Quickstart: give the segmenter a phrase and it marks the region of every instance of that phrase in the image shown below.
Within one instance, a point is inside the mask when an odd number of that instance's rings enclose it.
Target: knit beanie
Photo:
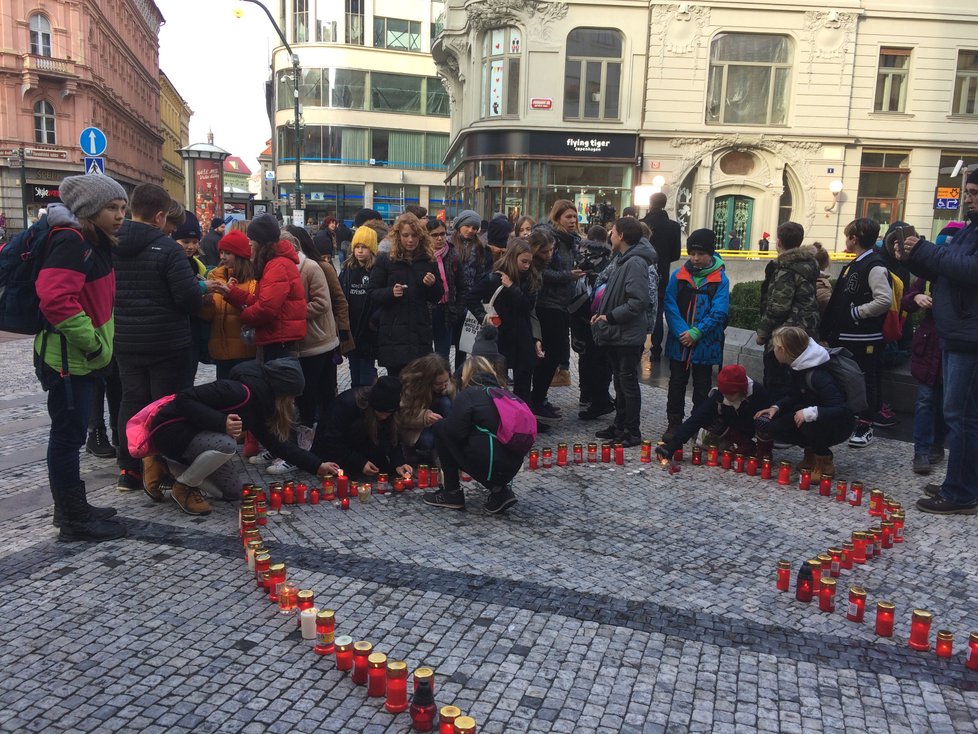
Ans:
[[[67,177],[63,180],[59,188],[60,198],[77,218],[89,218],[94,216],[113,201],[119,199],[128,202],[128,196],[124,188],[113,179],[103,174],[87,174]]]
[[[262,371],[266,379],[277,396],[297,396],[302,394],[305,386],[304,376],[298,359],[294,357],[284,357],[262,363]]]
[[[369,220],[383,220],[383,218],[377,211],[365,208],[360,210],[355,214],[353,222],[354,227],[359,227]]]
[[[239,230],[233,230],[221,238],[218,243],[218,250],[228,252],[232,254],[246,259],[250,259],[252,255],[250,240],[247,235]]]
[[[719,371],[717,379],[717,387],[720,392],[725,395],[746,394],[748,389],[748,380],[746,370],[742,365],[735,364],[725,366]]]
[[[489,222],[487,233],[487,244],[501,247],[507,246],[509,236],[513,231],[513,224],[503,215],[498,215]]]
[[[968,184],[978,184],[978,167],[971,170],[967,177],[966,182]]]
[[[498,336],[498,331],[495,326],[488,324],[481,327],[479,332],[476,336],[471,353],[474,356],[479,356],[493,361],[500,358],[497,342]]]
[[[474,226],[478,228],[481,227],[482,220],[480,215],[476,212],[472,210],[464,210],[455,217],[452,223],[452,229],[455,230],[464,225]]]
[[[391,413],[395,412],[400,408],[401,388],[401,382],[398,378],[390,376],[383,376],[378,378],[374,385],[370,388],[367,394],[367,402],[376,412]]]
[[[964,222],[956,221],[952,221],[943,227],[935,239],[935,244],[940,245],[946,244],[949,241],[965,226]]]
[[[247,226],[247,236],[260,244],[268,244],[277,242],[280,239],[281,231],[278,220],[272,215],[267,213],[258,216]]]
[[[185,221],[177,227],[170,236],[175,241],[179,240],[196,238],[198,240],[202,239],[202,234],[198,219],[194,213],[190,211],[185,211]]]
[[[359,245],[366,246],[375,257],[378,252],[378,243],[377,232],[372,228],[368,226],[361,226],[356,229],[351,242],[351,249]]]
[[[689,236],[687,242],[687,252],[698,251],[713,255],[716,249],[716,233],[711,229],[704,228],[693,231]]]

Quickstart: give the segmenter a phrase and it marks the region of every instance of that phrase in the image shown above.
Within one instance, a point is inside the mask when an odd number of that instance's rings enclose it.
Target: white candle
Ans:
[[[301,611],[300,622],[302,638],[306,640],[311,640],[316,639],[316,617],[319,611],[316,607],[311,607]]]
[[[246,552],[247,560],[247,564],[249,569],[253,574],[255,571],[255,550],[253,547],[249,547]]]

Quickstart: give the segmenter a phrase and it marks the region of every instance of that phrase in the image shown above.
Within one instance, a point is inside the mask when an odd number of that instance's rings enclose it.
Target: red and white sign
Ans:
[[[553,102],[552,98],[530,98],[530,105],[531,109],[546,110],[552,109]]]

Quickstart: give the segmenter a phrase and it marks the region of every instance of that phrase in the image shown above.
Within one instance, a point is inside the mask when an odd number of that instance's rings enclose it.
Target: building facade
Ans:
[[[448,158],[449,196],[486,214],[501,211],[543,215],[558,197],[576,201],[583,219],[592,203],[647,208],[649,194],[661,189],[686,230],[712,227],[724,244],[734,235],[748,248],[785,221],[801,221],[811,239],[841,250],[841,231],[854,217],[869,216],[885,224],[901,218],[932,234],[959,215],[961,172],[978,165],[978,10],[971,7],[935,8],[901,0],[819,8],[800,2],[752,3],[546,2],[542,0],[448,0],[443,30],[432,52],[452,98],[452,137]],[[964,162],[956,177],[950,176],[958,159]]]
[[[161,154],[163,181],[163,186],[174,199],[183,203],[186,185],[182,159],[177,151],[189,145],[189,122],[193,112],[164,72],[160,71],[160,132],[163,140]]]
[[[296,153],[293,96],[297,83],[301,108],[301,178],[307,219],[320,221],[329,213],[349,222],[357,210],[370,206],[389,220],[409,204],[420,204],[436,212],[446,208],[444,161],[448,146],[449,106],[447,93],[438,79],[429,49],[444,2],[403,3],[396,0],[281,0],[278,20],[301,63],[300,79],[294,79],[292,60],[283,46],[272,51],[273,76],[271,97],[276,195],[283,205],[294,190]]]
[[[14,230],[23,225],[22,204],[30,220],[40,208],[57,199],[57,189],[62,177],[86,170],[79,135],[88,126],[103,130],[108,144],[103,156],[105,171],[129,188],[146,180],[162,184],[158,31],[163,18],[153,0],[80,0],[72,3],[55,0],[9,0],[3,3],[3,20],[0,24],[0,158],[0,206]],[[24,150],[23,167],[18,152]]]

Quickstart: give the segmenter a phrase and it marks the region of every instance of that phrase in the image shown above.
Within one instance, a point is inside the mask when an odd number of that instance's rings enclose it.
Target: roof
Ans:
[[[225,173],[248,175],[252,173],[251,169],[247,166],[241,158],[235,155],[231,155],[223,161],[223,169]]]

